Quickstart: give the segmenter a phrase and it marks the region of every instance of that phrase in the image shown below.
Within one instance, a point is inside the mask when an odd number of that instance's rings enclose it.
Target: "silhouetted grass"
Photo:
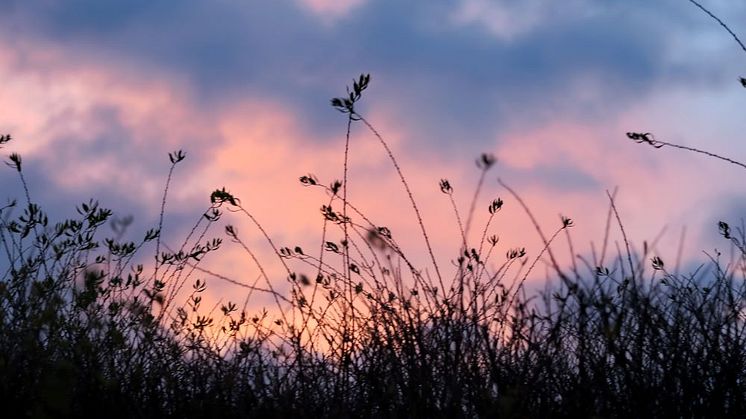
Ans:
[[[481,203],[480,190],[497,159],[486,153],[477,160],[480,177],[467,214],[460,214],[451,183],[443,178],[438,185],[450,201],[459,230],[459,253],[453,265],[438,263],[417,203],[402,169],[382,135],[354,108],[371,79],[365,75],[354,81],[346,97],[332,99],[332,105],[348,117],[343,180],[324,184],[312,175],[301,176],[300,183],[322,191],[324,224],[318,247],[311,253],[297,246],[279,247],[240,200],[224,188],[213,191],[208,206],[176,250],[161,241],[168,192],[175,169],[186,156],[180,151],[171,154],[158,225],[137,242],[120,241],[131,219],[115,219],[93,200],[77,206],[78,217],[54,223],[31,197],[19,154],[11,154],[8,161],[24,190],[24,196],[0,208],[0,399],[9,417],[61,417],[99,415],[114,417],[737,417],[746,416],[746,324],[745,320],[746,230],[721,222],[718,230],[736,251],[736,259],[723,261],[720,253],[710,254],[709,267],[690,274],[671,273],[658,255],[632,252],[612,195],[602,251],[590,260],[579,256],[568,269],[558,265],[551,244],[572,227],[574,221],[564,217],[553,232],[546,235],[518,194],[501,181],[513,200],[527,212],[545,246],[534,256],[519,248],[499,251],[491,226],[505,202],[498,197]],[[369,219],[347,199],[347,157],[352,129],[359,122],[381,143],[405,189],[424,245],[422,255],[404,255],[390,229]],[[201,261],[224,244],[209,231],[224,216],[246,217],[266,240],[286,272],[268,271],[234,226],[225,225],[225,237],[244,249],[260,276],[235,279],[202,268]],[[204,308],[202,297],[208,281],[225,280],[247,289],[245,299]],[[523,286],[537,262],[546,258],[556,280],[542,292],[530,295]],[[703,151],[654,140],[650,133],[628,133],[630,139],[657,147],[671,146],[726,159]],[[255,314],[246,309],[253,295],[270,294],[275,305]],[[478,211],[488,217],[476,243],[469,242]],[[609,231],[616,224],[625,241],[610,252]],[[152,267],[136,262],[154,245]],[[105,238],[100,228],[109,222],[116,237]],[[432,266],[415,266],[423,255]],[[10,142],[10,135],[0,137],[0,147]]]
[[[487,202],[487,221],[478,244],[471,246],[467,233],[479,205],[471,204],[465,228],[449,180],[440,180],[441,191],[449,196],[460,231],[460,255],[452,272],[437,270],[433,280],[403,253],[388,228],[374,224],[345,199],[346,184],[336,180],[326,187],[311,174],[300,178],[302,184],[323,190],[328,196],[321,213],[325,221],[319,249],[311,255],[299,247],[278,247],[246,208],[224,188],[211,193],[211,203],[178,250],[161,251],[161,223],[136,244],[101,237],[100,227],[111,221],[118,236],[131,220],[111,220],[111,212],[90,201],[78,206],[78,218],[51,224],[42,209],[31,200],[19,155],[11,154],[9,162],[26,192],[24,205],[13,201],[1,208],[0,241],[3,252],[0,292],[0,390],[6,408],[15,415],[37,417],[100,414],[128,417],[268,416],[333,417],[668,417],[739,416],[746,413],[744,302],[744,231],[720,222],[719,231],[739,252],[738,259],[724,266],[718,254],[712,256],[710,274],[672,275],[658,256],[631,254],[625,234],[625,248],[607,263],[606,249],[592,261],[563,270],[552,255],[551,243],[574,223],[565,217],[550,237],[545,235],[517,193],[503,185],[529,215],[545,245],[540,254],[531,256],[518,247],[498,256],[490,225],[504,204],[499,198]],[[243,247],[262,275],[251,285],[200,268],[201,260],[222,245],[222,240],[205,238],[225,209],[250,218],[286,269],[289,295],[279,294],[276,274],[265,270],[233,226],[225,226],[226,236]],[[201,307],[206,281],[194,276],[228,279],[255,292],[272,294],[276,308],[254,315],[230,301],[218,310]],[[355,82],[349,104],[339,100],[350,124],[362,120],[384,146],[407,190],[433,266],[437,266],[421,217],[401,169],[383,139],[353,107],[369,78]],[[547,255],[558,281],[539,295],[526,295],[523,285],[537,261]],[[155,240],[157,258],[150,269],[132,262],[138,251]],[[485,174],[495,165],[495,158],[485,154],[476,161],[482,175],[473,199],[476,203]],[[160,220],[174,169],[186,155],[172,152]],[[334,229],[344,234],[341,243],[326,239]],[[623,227],[610,194],[610,213]]]

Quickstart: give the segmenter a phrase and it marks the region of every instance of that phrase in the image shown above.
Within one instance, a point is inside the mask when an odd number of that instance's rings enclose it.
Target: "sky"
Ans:
[[[716,248],[728,248],[716,232],[719,219],[738,225],[746,207],[742,168],[671,148],[654,149],[626,139],[627,131],[652,132],[661,140],[698,148],[746,161],[743,112],[746,95],[737,78],[746,75],[746,56],[732,37],[711,18],[686,0],[626,1],[578,0],[458,0],[401,2],[393,0],[218,0],[36,1],[0,0],[0,132],[13,134],[15,140],[0,152],[21,154],[32,198],[50,211],[53,219],[75,215],[75,205],[93,197],[120,217],[132,214],[135,221],[126,234],[132,241],[157,224],[170,152],[183,149],[188,158],[177,167],[166,207],[164,242],[175,248],[209,204],[209,193],[223,186],[237,196],[280,246],[319,246],[321,223],[319,207],[329,199],[320,191],[302,187],[297,177],[313,172],[325,184],[342,177],[346,117],[328,105],[361,73],[371,73],[371,84],[357,108],[387,140],[411,186],[438,257],[447,268],[461,243],[449,199],[439,191],[438,180],[448,178],[463,218],[479,176],[473,160],[485,151],[499,160],[487,177],[474,223],[481,227],[492,199],[500,196],[506,203],[489,232],[500,236],[499,250],[525,246],[533,258],[542,247],[533,226],[514,198],[496,182],[499,178],[520,194],[547,235],[560,226],[560,214],[573,218],[573,252],[586,255],[602,241],[609,204],[606,192],[617,189],[616,206],[630,241],[638,249],[664,231],[654,253],[673,263],[683,231],[684,266],[696,267]],[[430,271],[414,214],[386,152],[361,123],[354,123],[350,147],[349,199],[379,225],[389,226],[405,251]],[[245,282],[257,274],[247,254],[228,242],[205,266]],[[702,0],[703,5],[746,38],[746,2]],[[278,267],[262,237],[243,216],[229,213],[222,222],[235,225],[271,271]],[[7,167],[0,177],[4,197],[22,197],[17,177]],[[217,280],[215,292],[240,296],[245,290]],[[552,248],[569,263],[570,252],[563,239]],[[612,225],[611,240],[621,240],[617,225]]]

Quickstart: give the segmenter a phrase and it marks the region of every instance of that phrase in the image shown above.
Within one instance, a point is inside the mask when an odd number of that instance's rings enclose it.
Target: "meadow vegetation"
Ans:
[[[712,252],[704,269],[680,275],[644,245],[641,252],[632,252],[611,193],[606,232],[600,252],[576,259],[568,268],[559,265],[551,247],[555,239],[569,234],[574,222],[564,217],[549,234],[533,222],[545,246],[535,255],[522,248],[504,249],[491,225],[504,205],[520,205],[533,221],[533,215],[517,193],[503,183],[508,197],[482,199],[480,191],[497,159],[486,153],[476,160],[480,176],[467,212],[460,213],[449,180],[434,182],[449,200],[461,235],[453,239],[461,249],[453,263],[437,261],[418,206],[403,171],[384,138],[355,108],[371,79],[363,74],[331,105],[347,119],[342,179],[322,181],[310,174],[298,178],[302,185],[319,190],[324,225],[315,250],[279,246],[239,198],[223,187],[211,193],[208,206],[176,250],[161,241],[167,196],[177,166],[187,156],[180,151],[169,154],[170,166],[161,204],[160,222],[135,243],[121,240],[130,220],[112,218],[112,212],[92,200],[78,205],[77,217],[54,222],[32,197],[20,155],[11,153],[6,161],[25,193],[0,207],[0,400],[11,417],[57,417],[99,415],[111,417],[310,417],[746,417],[746,229],[721,222],[715,227],[736,252],[733,260]],[[380,142],[410,199],[413,228],[422,234],[422,255],[405,255],[390,228],[369,219],[347,197],[347,158],[353,128],[361,126]],[[231,279],[201,268],[200,263],[223,246],[226,239],[243,248],[259,274],[236,283],[247,291],[244,299],[205,307],[202,297],[209,282]],[[264,268],[246,237],[263,236],[285,270],[281,276]],[[523,286],[537,263],[548,263],[555,279],[543,292],[529,294]],[[629,132],[628,139],[658,147],[683,147],[653,139],[652,134]],[[262,311],[248,310],[252,297],[260,294],[270,295],[275,304]],[[243,233],[231,224],[232,217],[244,217],[257,228]],[[480,211],[487,217],[475,243],[469,241]],[[611,242],[608,231],[619,228],[623,241]],[[10,147],[11,135],[4,135],[0,147]],[[424,254],[428,266],[415,266]]]

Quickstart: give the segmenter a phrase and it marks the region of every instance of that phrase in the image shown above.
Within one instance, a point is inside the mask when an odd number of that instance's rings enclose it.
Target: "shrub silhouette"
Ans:
[[[258,220],[227,188],[215,189],[205,210],[176,250],[161,241],[167,195],[178,164],[187,157],[181,150],[171,154],[158,225],[137,242],[123,242],[121,232],[132,220],[112,220],[112,213],[93,200],[77,206],[78,217],[55,222],[31,198],[19,154],[10,154],[8,164],[15,172],[26,196],[0,207],[0,396],[10,416],[55,417],[93,414],[128,417],[723,417],[746,415],[746,323],[744,319],[744,260],[746,256],[746,228],[719,223],[719,232],[738,252],[737,261],[723,261],[719,253],[711,255],[711,273],[671,274],[663,260],[644,246],[641,255],[632,253],[611,193],[608,224],[617,223],[627,245],[615,255],[607,255],[607,245],[596,259],[565,269],[557,263],[550,246],[561,233],[568,233],[574,222],[564,216],[551,235],[545,235],[518,194],[502,182],[512,200],[480,199],[482,184],[497,160],[487,153],[476,159],[480,177],[466,216],[460,215],[451,182],[442,178],[438,185],[450,201],[459,230],[459,254],[451,271],[438,264],[419,208],[402,169],[381,133],[355,108],[371,78],[362,74],[343,97],[332,99],[331,105],[348,117],[343,178],[326,184],[310,174],[299,177],[301,185],[319,189],[324,199],[320,214],[325,220],[317,250],[277,246]],[[360,125],[371,132],[387,154],[406,191],[435,277],[402,251],[390,229],[369,219],[348,199],[347,158],[353,127]],[[286,271],[282,279],[266,269],[234,225],[226,224],[224,235],[246,251],[262,275],[251,284],[205,270],[199,263],[223,245],[222,238],[209,236],[218,219],[245,216],[265,239]],[[517,204],[528,213],[545,245],[536,256],[519,247],[500,255],[490,225],[503,206]],[[208,280],[228,280],[248,289],[244,303],[224,302],[219,311],[201,306]],[[530,296],[523,286],[536,263],[546,256],[558,281],[543,292]],[[276,305],[255,315],[245,309],[253,292],[269,294]],[[628,133],[630,139],[657,147],[672,146],[727,159],[710,153],[656,140],[649,133]],[[476,244],[467,240],[478,210],[488,217]],[[155,245],[154,263],[149,268],[135,262],[151,242]],[[112,222],[115,238],[102,237],[101,227]],[[9,135],[0,137],[0,147],[12,142]],[[330,240],[331,232],[342,233],[342,241]],[[281,281],[287,281],[288,293],[279,293]]]

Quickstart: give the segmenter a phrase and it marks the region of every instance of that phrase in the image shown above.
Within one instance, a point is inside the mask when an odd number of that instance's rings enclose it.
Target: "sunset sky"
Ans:
[[[464,216],[479,175],[473,160],[482,152],[493,153],[499,161],[488,177],[478,208],[478,227],[486,219],[488,202],[499,195],[506,203],[491,232],[500,236],[501,255],[510,247],[526,246],[531,257],[540,250],[535,230],[514,199],[496,183],[498,177],[520,193],[548,235],[560,225],[559,213],[572,218],[575,253],[588,254],[591,241],[601,242],[609,203],[606,192],[618,187],[617,206],[628,236],[637,248],[667,227],[656,253],[673,264],[682,230],[686,226],[684,252],[691,267],[707,260],[703,252],[728,246],[717,234],[718,219],[737,224],[746,212],[745,171],[736,166],[679,150],[638,145],[625,138],[626,131],[652,132],[661,140],[704,149],[745,162],[746,91],[737,79],[746,75],[746,54],[721,26],[686,0],[641,1],[564,0],[460,0],[405,2],[396,0],[213,0],[41,1],[1,0],[0,11],[0,131],[16,138],[1,153],[19,152],[33,197],[56,218],[75,215],[75,205],[94,197],[119,216],[133,214],[132,241],[156,225],[171,150],[184,149],[188,158],[177,168],[168,203],[164,241],[175,247],[209,204],[209,192],[223,186],[240,198],[281,246],[317,246],[321,224],[318,208],[328,200],[321,191],[301,187],[297,177],[312,172],[325,184],[342,177],[346,117],[328,106],[359,73],[371,73],[371,84],[358,108],[391,145],[422,209],[424,221],[445,267],[458,250],[459,240],[450,204],[437,185],[441,178],[449,178]],[[380,225],[389,226],[404,248],[427,267],[414,214],[386,153],[361,123],[352,126],[350,199]],[[739,36],[746,37],[746,1],[702,0],[702,4],[725,21]],[[255,276],[246,255],[227,242],[224,250],[206,264],[235,276]],[[239,226],[240,233],[266,257],[265,244],[244,218],[229,213],[224,221]],[[3,198],[23,196],[16,176],[7,167],[0,176]],[[568,255],[565,238],[556,245],[556,253]],[[243,292],[221,283],[223,292]],[[620,239],[614,226],[611,239]]]

